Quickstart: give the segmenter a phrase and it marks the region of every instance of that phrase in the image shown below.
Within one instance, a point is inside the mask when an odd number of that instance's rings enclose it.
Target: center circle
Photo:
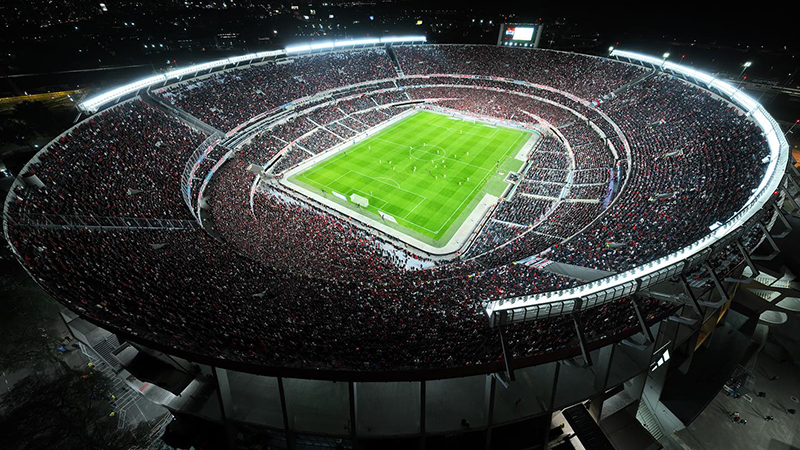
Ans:
[[[429,161],[433,162],[440,161],[447,158],[447,153],[444,148],[434,145],[427,145],[423,146],[420,146],[409,148],[409,154],[412,159]]]

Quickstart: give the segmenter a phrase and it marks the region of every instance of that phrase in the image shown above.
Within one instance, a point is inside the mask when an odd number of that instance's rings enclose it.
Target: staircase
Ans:
[[[399,77],[403,77],[404,75],[402,68],[398,59],[391,45],[388,45],[386,48],[387,53],[394,64],[396,70]]]
[[[159,109],[171,116],[177,117],[188,125],[201,131],[208,136],[219,133],[220,134],[224,134],[224,133],[211,125],[176,107],[158,96],[151,93],[149,89],[145,89],[141,96],[142,101]]]
[[[640,400],[637,412],[636,417],[642,425],[653,437],[657,441],[663,437],[663,432],[655,417],[650,409],[646,404],[645,399]]]
[[[115,352],[120,346],[116,336],[112,335],[110,337],[101,341],[93,347],[98,356],[116,373],[123,367],[115,355]]]
[[[112,353],[119,345],[116,337],[112,335],[101,342],[93,348],[80,343],[80,347],[83,354],[87,356],[90,361],[94,366],[94,370],[103,373],[107,378],[111,385],[108,392],[109,397],[111,400],[113,411],[117,414],[118,424],[118,429],[124,429],[127,425],[126,417],[129,409],[142,397],[119,377],[117,376],[117,372],[122,368],[120,363]],[[104,355],[100,353],[108,353]],[[115,341],[117,345],[114,346]]]
[[[655,71],[648,71],[648,72],[634,80],[624,85],[613,92],[615,95],[619,95],[634,86],[640,83],[651,76],[655,74]]]

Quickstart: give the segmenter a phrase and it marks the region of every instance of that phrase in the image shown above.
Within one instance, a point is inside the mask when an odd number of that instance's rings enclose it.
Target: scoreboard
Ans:
[[[500,46],[538,47],[542,29],[542,24],[531,24],[511,23],[509,24],[502,24],[500,28],[497,45]]]

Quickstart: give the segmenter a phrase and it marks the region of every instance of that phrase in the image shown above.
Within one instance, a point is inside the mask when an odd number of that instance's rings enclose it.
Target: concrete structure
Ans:
[[[759,198],[749,216],[737,216],[734,228],[673,261],[661,261],[663,267],[640,268],[635,281],[602,279],[591,293],[557,292],[545,305],[536,298],[501,300],[486,310],[500,337],[507,323],[570,314],[625,296],[649,295],[674,303],[673,314],[650,326],[635,305],[639,327],[590,344],[583,336],[583,326],[574,320],[581,346],[520,362],[505,355],[503,365],[446,371],[367,373],[361,374],[297,367],[262,367],[173,350],[160,343],[136,338],[121,327],[109,325],[107,332],[80,318],[71,316],[66,322],[78,340],[91,347],[126,342],[96,352],[150,400],[169,409],[181,423],[192,423],[187,434],[197,437],[211,430],[231,447],[238,438],[283,447],[372,448],[394,445],[405,448],[498,448],[521,447],[544,448],[567,435],[550,432],[566,420],[563,428],[588,441],[591,436],[617,448],[657,448],[656,437],[685,427],[696,415],[697,410],[685,406],[707,403],[682,401],[681,377],[715,364],[717,376],[704,392],[712,391],[719,379],[727,380],[738,366],[693,358],[698,350],[715,345],[741,350],[726,361],[750,361],[759,351],[758,339],[765,339],[764,327],[750,329],[746,315],[729,310],[740,285],[752,282],[764,269],[760,267],[780,256],[781,242],[794,229],[787,215],[797,210],[795,172],[783,179],[783,165],[767,180],[777,186],[781,197]],[[207,181],[235,150],[237,136],[230,136],[221,145],[211,172],[202,176]],[[202,223],[202,187],[197,197],[186,197],[194,216]],[[754,231],[761,236],[755,248],[745,248],[741,239]],[[605,430],[600,434],[585,421],[586,411]],[[699,283],[687,277],[699,267],[706,269]],[[246,131],[251,136],[260,125],[273,123],[269,117]],[[91,337],[110,333],[122,338],[98,340]],[[720,330],[726,331],[730,338],[710,339]],[[727,252],[735,258],[712,258]],[[210,437],[205,446],[219,444]],[[787,162],[784,154],[775,163]],[[187,180],[198,175],[187,171]],[[766,215],[768,228],[760,223]]]

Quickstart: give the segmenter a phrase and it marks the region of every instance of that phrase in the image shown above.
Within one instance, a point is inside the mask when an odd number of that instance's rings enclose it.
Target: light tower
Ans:
[[[743,83],[745,70],[746,71],[752,64],[752,62],[748,61],[742,64],[742,69],[739,76],[739,83],[738,87],[740,90]]]

